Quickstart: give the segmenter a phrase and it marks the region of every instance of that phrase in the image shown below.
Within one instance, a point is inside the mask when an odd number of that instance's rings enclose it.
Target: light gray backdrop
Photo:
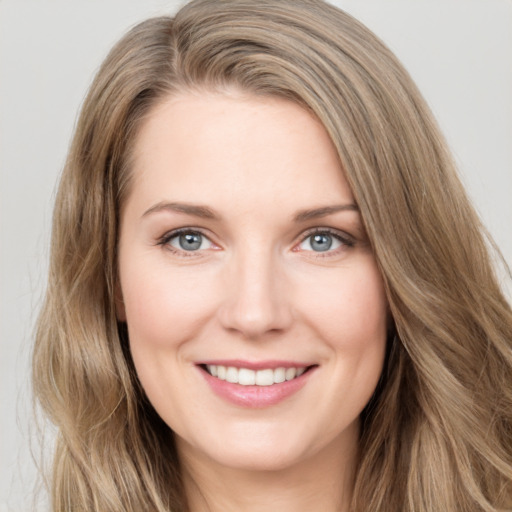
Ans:
[[[35,473],[29,447],[35,430],[30,419],[29,366],[33,323],[44,287],[46,272],[51,211],[56,180],[63,163],[79,106],[94,73],[110,46],[134,23],[149,16],[171,12],[183,2],[155,0],[0,0],[0,404],[0,512],[31,510],[32,484]],[[413,75],[438,118],[458,161],[464,181],[484,220],[510,264],[512,260],[512,48],[512,0],[337,0],[337,4],[363,21],[388,43]]]

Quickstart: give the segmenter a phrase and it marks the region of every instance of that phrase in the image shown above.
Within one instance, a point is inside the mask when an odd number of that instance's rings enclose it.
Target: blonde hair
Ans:
[[[117,237],[120,206],[130,189],[130,151],[139,126],[159,101],[180,90],[215,90],[233,86],[253,94],[278,96],[299,103],[319,117],[333,141],[356,200],[384,280],[394,325],[384,370],[378,388],[362,415],[360,454],[352,506],[352,511],[465,512],[511,510],[512,440],[512,313],[500,290],[490,260],[483,229],[458,180],[449,152],[427,107],[410,78],[393,54],[365,27],[345,13],[320,0],[197,0],[184,7],[176,16],[151,19],[136,26],[115,46],[99,70],[84,104],[62,177],[55,207],[48,292],[39,318],[33,362],[34,390],[41,406],[58,429],[51,483],[53,511],[183,511],[187,510],[172,433],[151,407],[139,385],[129,353],[126,327],[116,321],[115,306]]]

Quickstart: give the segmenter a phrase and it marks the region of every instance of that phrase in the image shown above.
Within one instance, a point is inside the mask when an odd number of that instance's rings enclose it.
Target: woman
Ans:
[[[173,18],[157,18],[138,25],[115,46],[98,73],[84,105],[57,198],[48,293],[39,322],[34,358],[34,385],[39,402],[58,428],[51,492],[54,510],[165,511],[203,510],[448,511],[512,510],[511,482],[512,466],[512,314],[494,275],[481,226],[462,189],[443,140],[421,96],[395,57],[363,26],[338,9],[318,1],[197,1],[189,3]]]

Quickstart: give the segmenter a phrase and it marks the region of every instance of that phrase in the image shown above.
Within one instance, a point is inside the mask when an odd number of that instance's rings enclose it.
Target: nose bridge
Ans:
[[[228,275],[226,276],[227,284],[225,300],[221,310],[221,319],[225,328],[238,331],[248,338],[255,338],[270,332],[282,331],[290,325],[291,319],[291,309],[285,293],[285,279],[283,269],[278,258],[272,249],[261,244],[255,244],[250,247],[241,248],[233,256],[231,263],[226,270]]]

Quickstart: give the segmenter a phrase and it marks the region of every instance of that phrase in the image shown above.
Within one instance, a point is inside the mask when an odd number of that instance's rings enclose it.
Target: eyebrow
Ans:
[[[206,206],[175,202],[168,202],[162,201],[151,207],[143,213],[142,217],[161,211],[168,211],[182,213],[212,220],[219,220],[220,216],[213,210]],[[358,212],[359,210],[356,204],[350,203],[349,204],[335,205],[303,210],[299,211],[294,217],[294,222],[298,223],[330,215],[342,211],[354,211]]]
[[[309,220],[327,216],[341,211],[352,211],[359,212],[359,209],[356,204],[351,203],[349,204],[335,205],[303,210],[297,213],[294,218],[294,222],[303,222]]]
[[[205,206],[174,202],[167,202],[163,201],[154,205],[143,213],[142,218],[153,213],[163,211],[168,211],[182,213],[195,216],[202,218],[218,220],[221,217],[211,209]]]

